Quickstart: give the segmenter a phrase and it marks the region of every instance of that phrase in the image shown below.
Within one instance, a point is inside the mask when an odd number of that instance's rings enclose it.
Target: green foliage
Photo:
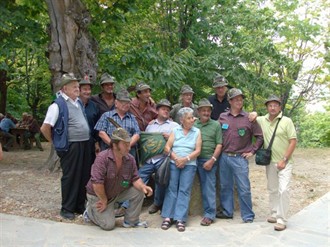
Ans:
[[[324,113],[317,112],[317,113],[307,115],[303,117],[299,125],[298,140],[299,146],[304,147],[330,147],[330,116],[329,111]]]

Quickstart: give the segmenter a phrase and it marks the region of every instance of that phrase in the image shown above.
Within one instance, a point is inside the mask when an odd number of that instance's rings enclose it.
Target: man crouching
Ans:
[[[151,187],[145,185],[138,175],[137,167],[133,156],[129,154],[130,146],[130,137],[126,130],[118,128],[111,134],[111,144],[109,149],[105,150],[98,154],[92,167],[91,173],[91,177],[86,187],[87,191],[87,206],[84,215],[85,222],[90,220],[104,230],[112,230],[115,226],[115,209],[114,207],[116,202],[122,202],[128,200],[131,206],[126,210],[123,225],[125,227],[147,227],[147,222],[140,222],[139,217],[141,211],[144,195],[151,196],[153,192]]]

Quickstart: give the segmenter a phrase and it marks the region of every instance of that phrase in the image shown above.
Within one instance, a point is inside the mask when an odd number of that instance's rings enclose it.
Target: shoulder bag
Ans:
[[[281,119],[282,118],[280,118],[277,123],[273,134],[268,147],[267,149],[262,149],[262,148],[258,150],[257,151],[255,155],[255,161],[257,165],[260,165],[265,166],[270,164],[271,160],[271,156],[272,152],[271,149],[275,136],[276,131],[279,123]]]
[[[155,178],[158,183],[163,186],[167,186],[169,182],[170,176],[170,156],[171,152],[169,152],[169,153],[164,159],[162,163],[159,167],[157,171],[156,170]]]

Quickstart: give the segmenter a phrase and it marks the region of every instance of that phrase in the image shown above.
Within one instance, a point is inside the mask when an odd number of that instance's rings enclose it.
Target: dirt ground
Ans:
[[[57,171],[50,173],[47,168],[41,168],[49,154],[50,147],[48,143],[43,143],[45,151],[41,152],[35,147],[31,150],[15,150],[4,153],[4,158],[0,163],[0,203],[0,212],[3,213],[50,220],[55,221],[62,221],[71,222],[62,219],[59,215],[61,198],[60,191],[60,184],[61,172]],[[330,148],[326,149],[297,149],[294,154],[295,162],[291,187],[291,204],[290,215],[294,215],[308,205],[322,196],[329,191],[329,178]],[[250,176],[252,191],[253,208],[256,215],[255,221],[264,221],[267,217],[269,212],[268,205],[268,194],[266,188],[265,168],[255,165],[253,159],[250,160]],[[142,220],[147,220],[150,227],[159,227],[161,223],[161,218],[159,214],[149,215],[147,211],[148,204],[152,201],[150,199],[145,201],[141,216]],[[200,214],[193,213],[189,216],[188,225],[198,225],[201,218]],[[241,222],[238,208],[235,212],[233,223],[241,223]],[[80,214],[72,223],[79,224],[84,224]],[[122,219],[118,219],[116,223],[117,225],[121,224]],[[217,220],[216,224],[221,221]]]

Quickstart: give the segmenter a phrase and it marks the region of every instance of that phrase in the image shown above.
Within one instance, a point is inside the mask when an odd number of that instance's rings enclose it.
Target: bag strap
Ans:
[[[274,131],[271,139],[269,145],[267,149],[270,150],[271,150],[272,145],[274,140],[276,131],[280,121],[282,118],[283,117],[279,118],[279,119],[277,123]]]

